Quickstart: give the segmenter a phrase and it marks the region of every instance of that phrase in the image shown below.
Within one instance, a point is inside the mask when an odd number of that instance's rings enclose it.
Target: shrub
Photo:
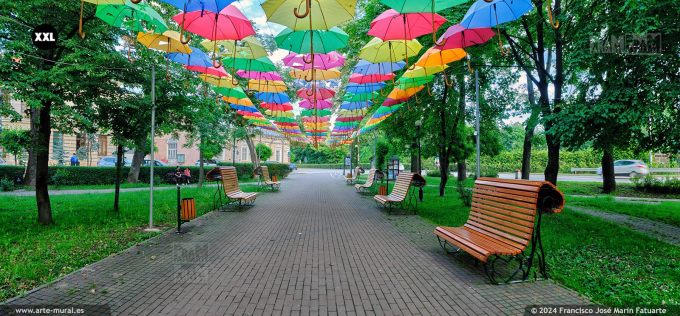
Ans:
[[[14,181],[7,178],[0,178],[0,191],[12,191],[15,189],[14,182]]]
[[[472,203],[472,189],[470,188],[465,187],[464,182],[465,181],[458,181],[457,184],[457,191],[459,195],[460,199],[466,207],[471,207]]]
[[[431,170],[427,170],[427,174],[425,174],[429,177],[441,177],[441,173],[439,169],[435,169]]]
[[[662,178],[657,178],[649,174],[642,177],[634,177],[631,179],[635,186],[637,190],[649,193],[662,194],[680,194],[680,178],[674,178],[670,177]]]
[[[343,164],[339,163],[341,164],[297,164],[298,169],[299,168],[309,168],[328,169],[341,169],[343,168]]]
[[[22,181],[25,168],[21,166],[17,166],[3,165],[4,166],[0,166],[0,178],[5,178],[11,180],[12,180],[16,183],[18,183]]]

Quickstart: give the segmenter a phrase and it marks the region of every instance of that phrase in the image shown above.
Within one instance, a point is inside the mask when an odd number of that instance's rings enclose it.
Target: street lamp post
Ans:
[[[475,119],[476,131],[475,129],[476,151],[476,177],[479,178],[481,173],[480,150],[480,111],[479,88],[479,77],[478,72],[479,71],[475,70],[475,80],[476,98]]]
[[[160,231],[153,226],[153,219],[154,197],[154,176],[155,154],[155,113],[156,109],[155,100],[155,66],[156,65],[152,64],[151,89],[151,101],[152,105],[151,112],[151,137],[150,160],[150,175],[149,206],[149,225],[146,231],[151,232],[155,232]]]
[[[420,139],[421,137],[422,119],[420,119],[415,122],[416,129],[417,145],[418,151],[417,166],[417,170],[419,175],[422,175],[422,169],[421,148],[421,141]],[[419,199],[422,203],[423,199],[423,186],[419,186]]]

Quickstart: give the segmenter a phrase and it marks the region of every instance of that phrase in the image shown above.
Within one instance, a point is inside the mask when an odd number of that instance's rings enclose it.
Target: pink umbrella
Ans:
[[[186,66],[184,67],[188,70],[220,77],[228,77],[229,75],[224,69],[223,67],[215,68],[216,67],[196,66]]]
[[[355,83],[359,84],[374,83],[382,82],[394,79],[394,73],[382,74],[376,74],[364,75],[355,73],[350,76],[349,81]]]
[[[303,117],[300,119],[304,122],[313,122],[311,123],[318,122],[326,122],[330,121],[330,117],[328,116],[311,116],[309,117]]]
[[[220,40],[240,40],[248,36],[256,34],[249,19],[242,14],[236,7],[229,5],[218,13],[207,11],[197,11],[181,13],[171,18],[186,30],[205,38],[213,41]]]
[[[338,117],[336,120],[340,122],[351,122],[360,121],[364,119],[364,117],[362,116],[354,116],[352,117]]]
[[[237,75],[243,78],[261,80],[281,81],[283,80],[281,76],[276,72],[263,72],[255,71],[237,70]]]
[[[400,14],[392,8],[382,13],[371,22],[370,29],[368,34],[379,38],[383,40],[411,40],[423,35],[432,33],[444,23],[448,20],[435,13],[424,13],[426,12]]]
[[[320,109],[327,109],[332,107],[333,103],[329,101],[325,100],[316,100],[316,107],[315,105],[312,101],[305,99],[300,102],[299,105],[301,108],[310,109],[315,109],[313,108]]]
[[[467,29],[460,24],[456,24],[448,28],[444,34],[439,39],[435,47],[440,50],[445,50],[468,47],[484,43],[496,35],[491,28],[481,28]]]
[[[309,61],[311,58],[311,54],[301,54],[291,53],[282,59],[285,65],[302,70],[307,70],[313,68],[325,70],[344,66],[345,61],[345,57],[334,51],[326,54],[314,53],[313,65],[310,63],[306,63],[305,60]]]
[[[316,94],[316,99],[319,100],[323,100],[331,98],[335,95],[335,91],[329,89],[321,88],[316,89],[316,93],[314,93],[314,90],[302,88],[297,91],[297,95],[301,98],[310,100],[314,98],[314,94]]]
[[[282,111],[284,112],[293,110],[293,106],[288,103],[281,104],[273,103],[266,103],[264,102],[259,105],[263,108],[274,111]]]

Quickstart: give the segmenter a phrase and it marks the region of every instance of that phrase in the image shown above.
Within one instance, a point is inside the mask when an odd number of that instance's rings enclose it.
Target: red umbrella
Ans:
[[[188,70],[193,71],[219,77],[229,77],[230,75],[225,71],[223,67],[215,68],[216,67],[196,66],[186,66],[184,67]]]
[[[309,100],[305,99],[299,103],[300,108],[311,109],[315,109],[313,108],[320,109],[327,109],[332,107],[333,103],[329,101],[325,100],[316,100],[316,103],[312,103],[314,102]]]
[[[368,34],[379,38],[383,40],[411,40],[423,35],[432,33],[444,23],[448,20],[435,13],[409,13],[401,14],[391,8],[381,14],[372,21],[370,27]]]
[[[231,5],[226,7],[218,13],[207,11],[197,11],[181,13],[171,18],[188,31],[213,41],[220,40],[240,40],[248,36],[256,34],[249,19],[242,14],[236,7]]]
[[[365,117],[361,116],[354,116],[352,117],[338,117],[336,120],[340,122],[352,122],[364,120],[362,119]]]
[[[274,111],[289,111],[293,110],[293,106],[288,103],[281,104],[275,103],[267,103],[263,102],[260,106],[266,109]]]
[[[382,82],[394,79],[394,73],[382,74],[376,74],[364,75],[355,73],[350,76],[349,81],[355,83],[359,84],[374,83]]]
[[[444,34],[439,39],[435,47],[440,50],[445,50],[461,48],[482,44],[494,37],[495,33],[491,28],[479,28],[467,29],[460,24],[456,24],[448,28]]]
[[[322,88],[318,88],[320,89],[316,89],[316,99],[319,100],[323,100],[332,98],[335,94],[335,91],[328,89]],[[314,98],[314,94],[315,94],[313,89],[308,89],[302,88],[297,91],[297,95],[301,98],[307,99],[310,100]]]

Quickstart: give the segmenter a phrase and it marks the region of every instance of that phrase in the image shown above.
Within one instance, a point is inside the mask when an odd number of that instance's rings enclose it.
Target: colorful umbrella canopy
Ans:
[[[341,77],[341,73],[338,69],[320,70],[311,69],[309,70],[300,70],[294,69],[290,71],[290,75],[295,78],[299,79],[303,79],[308,81],[315,80],[323,80],[336,79]]]
[[[248,98],[225,97],[222,97],[223,100],[228,103],[238,105],[249,106],[253,106],[253,105],[252,101]]]
[[[348,93],[343,96],[343,100],[348,101],[366,101],[375,99],[378,95],[378,93],[374,92],[373,93],[357,94]]]
[[[374,38],[366,44],[360,51],[359,58],[375,63],[388,62],[392,63],[396,61],[407,59],[408,56],[416,56],[423,46],[416,40],[396,40],[384,41],[378,38]]]
[[[253,112],[258,112],[258,111],[255,107],[251,106],[247,106],[235,104],[230,104],[230,107],[239,111]]]
[[[362,109],[366,108],[370,106],[370,104],[365,102],[345,102],[347,103],[342,103],[339,108],[341,109],[353,111],[354,110]]]
[[[330,89],[321,88],[311,89],[301,88],[303,89],[300,89],[296,92],[298,96],[298,97],[311,100],[315,98],[318,100],[323,99],[327,99],[331,98],[335,95],[335,91],[334,91]]]
[[[368,93],[380,90],[381,89],[385,86],[385,83],[379,82],[380,83],[375,83],[361,84],[351,83],[346,86],[345,89],[348,93],[358,93],[356,94]]]
[[[349,78],[349,82],[357,83],[361,84],[368,83],[373,83],[382,82],[394,79],[395,75],[393,73],[385,74],[375,74],[365,75],[354,73]]]
[[[355,14],[356,4],[356,0],[319,0],[313,1],[309,0],[305,1],[297,0],[267,0],[262,5],[268,20],[288,27],[294,30],[326,30],[338,25],[353,18]]]
[[[456,24],[448,28],[442,35],[437,42],[435,47],[443,50],[461,48],[482,44],[491,39],[495,34],[491,28],[479,28],[467,29],[460,24]]]
[[[217,41],[205,40],[201,42],[201,45],[210,51],[216,51],[222,56],[229,56],[233,57],[255,59],[268,56],[267,51],[257,38],[252,35],[241,40],[221,40]]]
[[[301,101],[300,101],[299,105],[301,108],[308,109],[327,109],[333,107],[333,103],[329,101],[325,100],[316,100],[316,102],[313,102],[313,100],[309,100],[305,99]]]
[[[187,66],[202,66],[209,67],[213,65],[209,57],[206,53],[199,49],[194,47],[190,47],[191,53],[187,54],[183,53],[170,53],[166,54],[166,58],[174,62],[180,63]]]
[[[315,52],[313,62],[306,63],[312,59],[310,54],[301,54],[291,53],[282,59],[285,65],[291,67],[303,70],[305,70],[313,68],[326,70],[332,68],[343,67],[345,62],[345,57],[334,51],[326,54],[316,53]]]
[[[251,35],[256,34],[250,21],[235,6],[227,6],[218,13],[210,11],[197,11],[181,13],[171,18],[184,29],[190,32],[210,40],[239,40]]]
[[[168,53],[177,52],[186,54],[190,54],[192,51],[188,45],[181,43],[179,32],[168,30],[160,34],[139,32],[136,40],[146,47]]]
[[[162,16],[146,3],[135,4],[129,0],[125,0],[124,5],[98,5],[96,11],[95,15],[108,24],[126,30],[140,32],[144,32],[148,30],[152,30],[157,33],[165,32],[168,28]]]
[[[477,0],[468,10],[466,14],[463,18],[460,24],[467,29],[480,28],[488,28],[519,19],[520,17],[533,9],[533,5],[531,0],[495,0],[488,2],[485,0]]]
[[[416,66],[415,68],[407,70],[402,76],[402,77],[406,78],[410,78],[423,77],[430,76],[443,71],[449,67],[446,65],[441,65],[437,66],[423,67]]]
[[[280,103],[266,103],[264,102],[259,105],[263,108],[274,111],[291,111],[293,110],[293,106],[288,103],[278,104]]]
[[[284,29],[274,38],[279,48],[303,54],[312,53],[328,53],[344,47],[348,44],[349,35],[337,27],[327,30],[318,30],[294,31],[290,29]]]
[[[384,40],[402,40],[406,39],[411,40],[423,35],[432,33],[448,20],[435,13],[409,13],[401,14],[393,9],[389,9],[384,12],[374,19],[371,23],[368,35],[374,36]]]
[[[287,94],[283,93],[260,92],[255,94],[255,97],[259,100],[263,102],[270,103],[279,103],[281,104],[290,102],[290,99]]]
[[[85,37],[85,33],[83,31],[83,16],[84,4],[85,2],[97,5],[123,5],[125,4],[125,0],[81,0],[81,8],[80,13],[79,28],[78,32],[81,37],[83,38]]]
[[[430,82],[434,79],[434,75],[429,75],[431,76],[419,77],[411,78],[403,77],[396,81],[396,85],[395,86],[401,89],[408,89],[410,88],[422,86]]]
[[[411,88],[404,90],[397,88],[393,89],[387,97],[388,98],[394,99],[396,100],[409,98],[424,88],[422,85],[421,87],[417,87]]]
[[[287,90],[287,86],[283,81],[279,81],[259,80],[251,79],[248,83],[248,90],[255,90],[263,92],[282,92]]]
[[[415,64],[417,66],[422,67],[426,67],[439,66],[451,63],[462,59],[466,57],[466,52],[462,49],[457,49],[441,50],[431,47],[423,54]]]
[[[256,71],[265,72],[276,71],[277,69],[275,65],[271,61],[268,57],[264,57],[256,59],[238,58],[228,57],[223,59],[224,65],[228,65],[229,67],[233,67],[240,70],[251,71]]]
[[[254,71],[238,70],[237,75],[243,78],[261,80],[283,80],[281,76],[276,72],[266,72]]]
[[[380,0],[380,2],[393,9],[400,13],[427,12],[432,12],[433,7],[434,5],[434,12],[436,12],[455,6],[468,2],[470,0],[437,0],[425,1],[403,0]]]
[[[249,98],[243,89],[239,87],[232,88],[229,88],[213,87],[213,90],[217,93],[225,97],[230,98],[242,99],[243,98]]]
[[[221,11],[236,0],[160,0],[175,7],[180,10],[188,12],[193,11],[207,11],[216,13]]]
[[[374,63],[364,60],[359,60],[352,72],[364,75],[375,74],[386,74],[401,70],[405,67],[406,63],[402,61],[394,62]]]
[[[207,74],[200,74],[199,77],[202,80],[207,83],[217,87],[228,88],[234,88],[238,86],[236,83],[235,85],[232,79],[231,76],[224,76],[220,77]]]
[[[331,111],[329,110],[324,110],[306,109],[308,110],[303,110],[301,111],[301,115],[306,116],[326,116],[331,115]]]
[[[211,65],[212,66],[185,66],[186,69],[192,71],[210,75],[212,76],[221,77],[230,77],[230,75],[225,71],[223,67],[215,68],[215,67]]]
[[[330,117],[328,116],[323,116],[317,117],[311,116],[307,116],[305,117],[301,117],[301,120],[304,122],[316,122],[314,121],[321,122],[326,122],[330,121]],[[308,113],[313,113],[313,110],[309,110],[312,111]]]

